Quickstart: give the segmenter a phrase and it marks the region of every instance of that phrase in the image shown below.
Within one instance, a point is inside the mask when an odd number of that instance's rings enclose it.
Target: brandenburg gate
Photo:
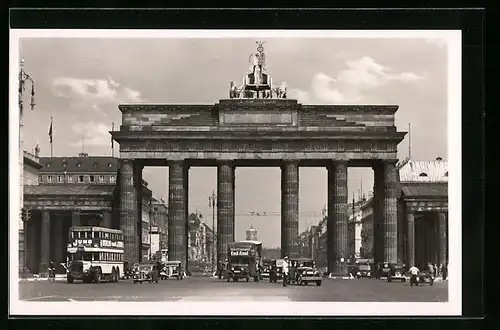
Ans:
[[[217,166],[217,257],[220,262],[226,259],[227,245],[235,239],[235,168],[239,166],[281,167],[281,254],[291,256],[297,255],[299,200],[299,168],[306,166],[326,167],[328,172],[328,210],[327,227],[328,271],[332,273],[346,273],[341,260],[348,258],[348,200],[347,167],[372,167],[374,171],[374,225],[375,231],[374,256],[377,261],[397,262],[397,204],[398,180],[395,166],[397,161],[397,146],[405,136],[406,132],[398,132],[395,126],[395,116],[398,106],[390,105],[378,106],[304,105],[287,98],[287,88],[285,84],[274,86],[266,68],[265,55],[261,42],[256,53],[251,55],[248,71],[239,87],[231,81],[228,99],[221,99],[217,104],[197,105],[184,104],[118,105],[123,117],[120,131],[110,132],[120,146],[119,192],[120,196],[120,221],[125,239],[125,258],[131,263],[140,259],[138,234],[140,230],[140,186],[143,166],[169,166],[168,259],[187,262],[188,174],[192,166]]]

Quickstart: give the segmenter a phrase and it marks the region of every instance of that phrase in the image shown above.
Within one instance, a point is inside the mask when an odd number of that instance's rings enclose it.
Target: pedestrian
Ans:
[[[283,277],[283,287],[286,287],[287,285],[289,273],[289,270],[288,257],[286,256],[285,255],[282,267]]]
[[[434,268],[431,262],[428,262],[428,271],[430,276],[434,276]]]
[[[448,267],[446,263],[443,265],[442,272],[442,279],[445,280],[447,279],[448,271]]]
[[[419,270],[415,265],[412,265],[409,270],[410,278],[410,286],[412,286],[415,284],[417,287],[418,285],[418,280],[417,276],[418,276],[420,271]]]

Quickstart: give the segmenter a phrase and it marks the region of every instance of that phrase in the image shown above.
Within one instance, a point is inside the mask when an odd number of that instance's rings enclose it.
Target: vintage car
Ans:
[[[263,267],[261,268],[260,275],[260,279],[266,279],[270,278],[270,277],[272,262],[271,260],[264,260],[263,263]]]
[[[282,280],[283,276],[283,265],[284,259],[278,259],[276,260],[272,260],[269,275],[269,281],[272,283],[277,283],[278,280]]]
[[[356,268],[356,273],[355,277],[360,278],[370,278],[372,275],[372,270],[370,265],[368,264],[357,264]]]
[[[140,263],[136,265],[134,265],[134,272],[132,276],[133,281],[134,285],[136,283],[140,283],[145,282],[154,283],[152,282],[158,283],[158,270],[156,264],[157,263],[145,262],[144,263]]]
[[[395,263],[397,264],[390,264],[390,270],[387,275],[387,282],[391,282],[394,280],[403,281],[401,282],[406,282],[407,277],[406,274],[406,268],[404,264],[400,263]]]
[[[320,273],[316,268],[313,260],[308,258],[300,258],[296,259],[290,259],[289,276],[289,282],[294,284],[305,285],[309,283],[316,283],[317,286],[321,286],[322,282],[322,277]]]
[[[420,272],[420,274],[418,274],[415,282],[410,276],[410,286],[422,284],[425,284],[434,285],[434,277],[430,274],[427,272]]]
[[[389,262],[381,262],[375,265],[375,274],[372,273],[372,277],[373,275],[376,279],[387,278],[388,275],[391,269],[391,266]]]
[[[162,268],[160,272],[160,278],[165,280],[169,278],[176,278],[177,280],[181,280],[185,277],[182,265],[182,262],[178,261],[167,261],[162,264]]]

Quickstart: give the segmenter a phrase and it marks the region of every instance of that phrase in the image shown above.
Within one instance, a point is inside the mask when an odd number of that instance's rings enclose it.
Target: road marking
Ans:
[[[34,297],[23,299],[20,300],[30,301],[43,299],[52,298],[59,297],[57,296],[52,295],[48,296]]]

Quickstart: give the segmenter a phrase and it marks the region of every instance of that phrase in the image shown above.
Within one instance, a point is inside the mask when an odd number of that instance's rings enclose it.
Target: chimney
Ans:
[[[438,157],[437,156],[436,161],[442,161],[442,157]]]

